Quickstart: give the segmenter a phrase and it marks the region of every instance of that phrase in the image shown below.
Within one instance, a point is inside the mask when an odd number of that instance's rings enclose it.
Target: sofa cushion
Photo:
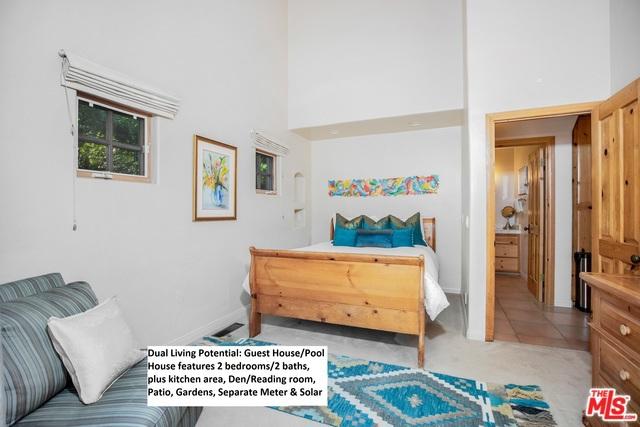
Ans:
[[[18,426],[60,427],[73,426],[126,426],[130,427],[145,426],[153,427],[194,426],[203,408],[167,407],[157,407],[147,406],[147,370],[145,358],[122,376],[107,390],[99,401],[90,405],[84,405],[80,400],[74,388],[69,386],[39,408],[18,422]]]
[[[87,282],[77,282],[64,286],[51,288],[47,291],[0,304],[0,328],[2,341],[4,389],[6,400],[6,421],[9,426],[31,412],[55,395],[66,386],[67,378],[65,369],[50,340],[46,328],[50,316],[64,317],[80,313],[97,305],[97,299]]]
[[[0,302],[8,302],[19,298],[33,295],[44,292],[56,287],[60,287],[66,285],[60,273],[51,273],[44,275],[25,279],[0,285]]]

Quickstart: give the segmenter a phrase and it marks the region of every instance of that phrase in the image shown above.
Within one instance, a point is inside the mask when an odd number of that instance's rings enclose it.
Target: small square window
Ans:
[[[80,96],[78,100],[78,176],[92,176],[96,172],[112,174],[129,179],[144,180],[148,177],[148,157],[147,126],[149,117],[140,113],[115,107],[108,103],[84,98]]]
[[[256,150],[256,191],[259,193],[275,194],[277,189],[276,180],[276,155],[271,154],[260,150]]]

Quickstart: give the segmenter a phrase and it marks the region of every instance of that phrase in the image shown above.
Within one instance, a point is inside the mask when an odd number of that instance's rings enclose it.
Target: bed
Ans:
[[[404,248],[369,248],[335,247],[329,242],[292,250],[262,249],[250,247],[251,261],[250,271],[245,284],[251,296],[250,337],[258,336],[261,331],[261,315],[269,315],[287,317],[408,334],[418,335],[418,367],[424,367],[425,337],[425,308],[433,320],[448,304],[446,296],[438,284],[438,260],[435,254],[436,242],[436,218],[423,218],[422,222],[425,240],[429,247],[419,246]],[[330,233],[333,239],[333,220]]]

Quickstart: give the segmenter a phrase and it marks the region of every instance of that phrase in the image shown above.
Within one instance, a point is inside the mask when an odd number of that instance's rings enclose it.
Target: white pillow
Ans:
[[[88,404],[98,401],[106,390],[124,373],[131,367],[144,358],[145,352],[141,351],[138,343],[124,318],[114,296],[101,304],[85,312],[64,318],[51,317],[48,321],[48,330],[55,349],[61,358],[72,379],[74,385],[82,402]]]

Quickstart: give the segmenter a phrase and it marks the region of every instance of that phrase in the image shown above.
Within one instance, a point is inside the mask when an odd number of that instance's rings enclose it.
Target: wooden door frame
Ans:
[[[486,274],[485,341],[493,341],[494,337],[495,305],[495,249],[494,245],[495,239],[495,150],[496,146],[495,133],[495,124],[501,123],[584,114],[592,114],[592,110],[601,102],[588,102],[575,104],[494,113],[486,114],[487,143],[487,173],[486,177],[487,187],[486,256]],[[555,220],[548,225],[555,231]],[[551,243],[551,239],[547,239],[547,244]]]

